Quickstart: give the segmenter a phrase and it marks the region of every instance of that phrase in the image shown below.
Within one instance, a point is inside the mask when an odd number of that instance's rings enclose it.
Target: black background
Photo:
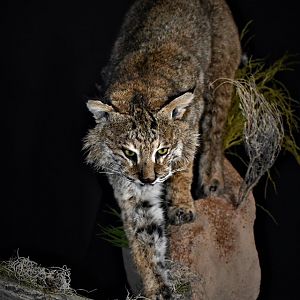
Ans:
[[[15,254],[18,248],[20,256],[27,256],[45,265],[68,265],[72,270],[72,284],[74,288],[90,290],[98,289],[88,295],[94,299],[125,299],[127,285],[123,268],[120,249],[113,247],[98,236],[99,230],[98,225],[116,224],[116,220],[104,212],[107,205],[116,207],[111,191],[104,177],[98,176],[84,162],[84,154],[81,149],[83,135],[95,124],[85,105],[86,100],[97,95],[95,84],[100,82],[100,71],[107,60],[124,14],[132,1],[98,1],[4,1],[0,10],[1,72],[1,125],[2,133],[0,231],[0,258],[6,259]],[[299,299],[299,247],[300,169],[292,155],[281,155],[278,159],[273,173],[278,193],[269,188],[266,200],[263,195],[264,183],[259,184],[255,190],[255,196],[258,203],[268,209],[277,220],[278,226],[262,209],[258,208],[255,229],[256,241],[262,268],[262,282],[260,299],[268,300],[283,299]],[[250,29],[255,36],[246,51],[250,55],[272,62],[287,52],[292,54],[300,53],[298,29],[300,25],[297,1],[290,0],[284,1],[246,1],[230,0],[230,5],[240,31],[249,20],[254,20]],[[300,68],[296,66],[295,71],[282,73],[280,79],[285,83],[293,98],[299,102],[300,96],[299,86]],[[296,141],[300,144],[299,133]]]

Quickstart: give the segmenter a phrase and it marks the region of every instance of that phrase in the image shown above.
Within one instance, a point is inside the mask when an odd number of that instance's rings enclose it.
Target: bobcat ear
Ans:
[[[177,120],[182,118],[186,110],[186,109],[190,104],[194,98],[194,94],[190,92],[187,92],[177,97],[165,106],[159,111],[159,114],[163,114],[167,115],[170,119]]]
[[[110,112],[114,112],[115,111],[113,107],[109,105],[105,104],[100,101],[96,100],[90,100],[87,102],[87,106],[89,110],[93,115],[97,123],[98,122],[99,122],[101,118],[106,117]]]

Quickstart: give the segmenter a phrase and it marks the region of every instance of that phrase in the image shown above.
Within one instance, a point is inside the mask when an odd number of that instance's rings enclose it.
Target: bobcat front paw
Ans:
[[[186,223],[192,222],[195,218],[195,210],[193,205],[181,205],[179,206],[173,206],[169,207],[168,217],[169,219],[169,223],[173,225],[180,225]]]

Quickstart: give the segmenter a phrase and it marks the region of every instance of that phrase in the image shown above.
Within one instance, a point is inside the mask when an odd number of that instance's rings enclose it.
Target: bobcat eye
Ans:
[[[123,151],[126,156],[127,157],[131,159],[136,159],[136,153],[135,152],[128,149],[123,149]]]
[[[158,155],[163,156],[167,154],[169,150],[169,148],[162,148],[158,150],[157,153]]]

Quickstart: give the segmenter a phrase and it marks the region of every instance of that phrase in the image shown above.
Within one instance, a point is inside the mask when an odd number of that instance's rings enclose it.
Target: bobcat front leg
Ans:
[[[140,273],[143,283],[145,296],[152,300],[160,300],[171,299],[171,287],[168,270],[166,266],[165,259],[167,244],[167,240],[165,230],[165,225],[163,211],[159,203],[154,203],[150,200],[135,199],[131,198],[121,207],[124,228],[128,239],[132,255],[138,271]]]
[[[169,185],[167,193],[167,198],[170,203],[168,214],[170,224],[178,225],[189,222],[193,221],[195,217],[194,201],[191,195],[191,188],[193,172],[193,165],[189,164],[188,168],[183,171],[175,173],[170,179]]]

